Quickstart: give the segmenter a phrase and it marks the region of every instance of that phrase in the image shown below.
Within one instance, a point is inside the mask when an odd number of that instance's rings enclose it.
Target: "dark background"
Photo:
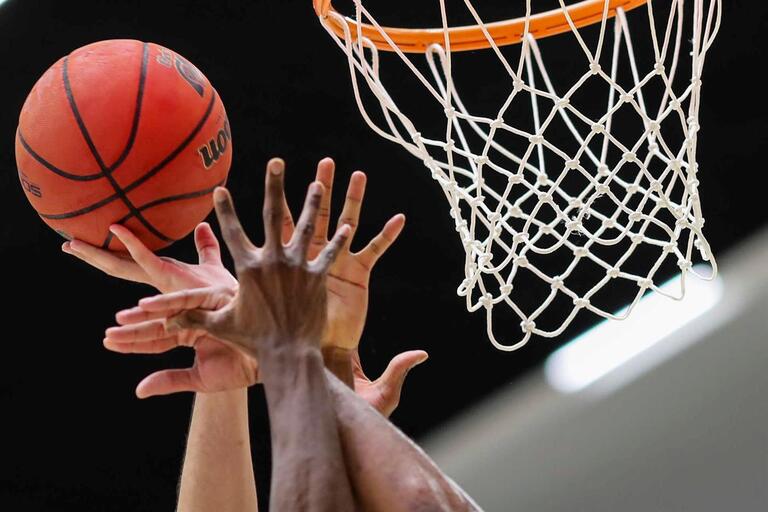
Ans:
[[[0,373],[0,510],[172,510],[193,397],[185,395],[138,401],[132,392],[137,381],[152,370],[189,364],[191,354],[180,352],[157,357],[125,357],[102,350],[101,339],[115,312],[150,292],[147,287],[116,281],[58,251],[62,240],[38,219],[18,186],[13,145],[18,112],[30,88],[49,65],[79,46],[102,39],[131,38],[152,41],[174,49],[196,64],[217,88],[228,110],[235,150],[230,185],[247,230],[259,239],[263,168],[269,156],[282,156],[287,162],[289,202],[298,205],[318,159],[328,155],[336,158],[339,190],[354,169],[368,170],[370,187],[357,243],[368,240],[394,212],[405,212],[409,220],[401,240],[381,262],[374,275],[369,319],[361,346],[365,369],[377,376],[392,356],[411,347],[429,350],[431,359],[409,375],[403,399],[392,420],[408,434],[418,438],[540,362],[548,353],[596,321],[580,315],[565,335],[555,340],[536,339],[523,350],[509,354],[496,351],[486,339],[484,314],[468,314],[454,291],[463,277],[463,256],[442,193],[417,160],[367,130],[354,105],[345,60],[314,17],[309,0],[254,1],[111,1],[11,0],[0,7],[3,109],[0,127],[1,255],[5,278],[5,327]],[[764,157],[768,139],[761,77],[765,63],[768,7],[760,2],[726,1],[723,28],[706,65],[700,149],[702,196],[707,221],[706,232],[717,255],[754,232],[764,221]],[[268,427],[262,392],[257,386],[251,393],[251,431],[261,499],[266,498],[269,457]],[[194,258],[192,243],[185,239],[166,252],[185,261]]]

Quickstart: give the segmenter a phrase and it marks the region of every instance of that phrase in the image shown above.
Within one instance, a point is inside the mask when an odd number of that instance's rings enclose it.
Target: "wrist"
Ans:
[[[323,347],[321,351],[325,367],[335,375],[338,379],[354,390],[354,382],[352,361],[353,359],[354,350],[347,349],[329,345]]]

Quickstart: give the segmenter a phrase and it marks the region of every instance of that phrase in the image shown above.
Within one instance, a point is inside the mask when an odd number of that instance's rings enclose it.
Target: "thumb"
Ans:
[[[138,385],[136,389],[136,396],[141,399],[161,395],[165,395],[182,392],[192,392],[201,391],[200,387],[193,369],[182,369],[164,370],[156,372],[144,378]]]
[[[397,406],[405,379],[409,371],[414,367],[422,363],[428,359],[428,353],[422,350],[415,350],[402,353],[394,357],[390,362],[386,369],[376,382],[376,385],[381,387],[380,391],[385,400],[392,403],[391,411]]]
[[[199,258],[199,264],[205,264],[209,263],[216,264],[221,264],[220,245],[209,224],[203,221],[196,227],[194,235],[195,243]]]

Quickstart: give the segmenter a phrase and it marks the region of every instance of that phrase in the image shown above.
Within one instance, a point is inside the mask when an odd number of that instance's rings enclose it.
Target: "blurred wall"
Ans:
[[[670,355],[633,380],[612,386],[642,362],[632,361],[592,387],[571,395],[559,394],[548,385],[541,369],[533,372],[529,377],[478,406],[475,410],[437,432],[425,443],[428,451],[446,471],[454,477],[487,511],[572,511],[609,512],[690,511],[768,511],[768,271],[768,231],[721,257],[724,296],[713,311],[665,339],[652,350]],[[668,350],[676,345],[687,347],[680,351]]]

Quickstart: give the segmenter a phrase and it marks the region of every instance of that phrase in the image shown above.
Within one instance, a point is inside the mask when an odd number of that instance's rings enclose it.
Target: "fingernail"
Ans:
[[[213,197],[215,202],[221,203],[226,201],[226,192],[224,188],[222,187],[217,187],[214,191]]]
[[[109,228],[109,230],[112,234],[117,235],[118,233],[118,229],[117,231],[116,225],[111,225]]]
[[[70,242],[67,241],[62,244],[61,249],[63,252],[68,253],[70,252]]]
[[[283,172],[284,168],[284,163],[282,159],[274,158],[269,161],[268,165],[268,169],[271,174],[277,176]]]

